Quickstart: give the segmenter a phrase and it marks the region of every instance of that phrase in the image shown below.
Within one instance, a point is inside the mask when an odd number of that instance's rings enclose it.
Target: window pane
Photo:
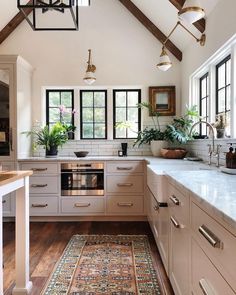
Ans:
[[[82,126],[83,134],[83,138],[93,138],[93,124],[83,124]]]
[[[138,124],[139,123],[135,124],[132,125],[132,129],[128,129],[127,132],[128,134],[128,138],[136,138],[137,137],[138,129]]]
[[[72,118],[71,109],[68,109],[68,112],[63,113],[63,121],[66,122],[70,122],[71,124]]]
[[[60,113],[58,108],[50,108],[49,111],[49,122],[56,122],[60,121]]]
[[[54,92],[49,92],[49,107],[52,106],[50,107],[59,106],[61,104],[60,101],[60,94],[61,93],[57,92],[52,91]]]
[[[103,92],[94,92],[94,106],[97,107],[105,107],[105,93]]]
[[[227,111],[230,110],[231,98],[231,87],[229,86],[227,87],[226,88],[226,109]]]
[[[227,68],[226,72],[227,70],[226,75],[227,75],[226,79],[226,83],[227,85],[231,83],[231,60],[232,59],[228,60],[226,64],[226,70]]]
[[[93,92],[83,92],[82,97],[82,107],[93,107]]]
[[[138,93],[139,92],[130,91],[127,96],[128,98],[128,106],[137,106],[138,102],[138,96],[139,98]]]
[[[61,104],[67,107],[72,107],[72,105],[71,92],[61,92]]]
[[[128,111],[128,121],[135,122],[139,121],[138,120],[138,109],[136,108],[129,108]]]
[[[206,124],[202,124],[201,127],[202,125],[201,129],[202,127],[202,133],[201,131],[202,135],[207,135],[207,128]],[[205,121],[205,118],[202,119]]]
[[[202,117],[206,117],[207,116],[206,103],[206,99],[203,99],[201,102],[201,115]]]
[[[126,92],[116,92],[116,106],[118,107],[122,106],[126,106]]]
[[[94,127],[94,134],[95,132],[94,137],[97,138],[105,138],[105,124],[95,124]]]
[[[93,108],[83,108],[82,113],[83,122],[93,122]]]
[[[126,120],[126,108],[116,108],[116,122],[125,122]]]
[[[224,112],[225,110],[225,88],[221,90],[218,92],[218,112],[221,113],[219,112]]]
[[[218,89],[224,87],[225,85],[225,64],[221,65],[218,69]]]
[[[95,109],[94,110],[94,121],[97,122],[105,122],[105,109],[103,108],[97,108]]]
[[[126,138],[126,129],[118,129],[117,127],[116,132],[116,138]]]
[[[227,112],[226,115],[226,128],[225,133],[227,137],[230,137],[231,133],[230,135],[230,112]]]
[[[206,83],[206,79],[205,77],[202,81],[201,79],[201,98],[203,98],[207,96],[206,88],[207,90]]]

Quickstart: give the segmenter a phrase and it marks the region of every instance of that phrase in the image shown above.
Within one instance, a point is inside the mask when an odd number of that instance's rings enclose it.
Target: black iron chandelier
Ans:
[[[67,30],[65,31],[78,30],[79,28],[79,6],[90,6],[90,0],[31,0],[25,4],[25,0],[17,0],[17,5],[18,9],[22,12],[26,20],[29,24],[33,30],[37,31],[60,30],[58,31]],[[58,12],[58,14],[53,16],[49,12]],[[53,20],[56,19],[56,24],[53,25]],[[61,22],[64,17],[64,21],[61,27]]]

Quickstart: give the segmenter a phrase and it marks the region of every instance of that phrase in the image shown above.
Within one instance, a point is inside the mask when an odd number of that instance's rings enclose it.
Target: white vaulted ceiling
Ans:
[[[135,5],[166,35],[168,34],[177,22],[177,9],[167,0],[132,0]],[[17,0],[0,0],[1,4],[0,15],[0,30],[18,13],[17,4]],[[193,38],[189,34],[179,27],[174,33],[171,38],[171,40],[181,51],[185,48],[190,41],[194,42]],[[204,8],[206,12],[206,18],[214,8],[218,2],[223,0],[201,0],[201,3]],[[200,33],[195,27],[186,25],[196,36],[200,36]],[[93,5],[93,2],[98,0],[91,0],[91,5]],[[134,18],[134,16],[130,14],[130,18]],[[127,9],[124,6],[123,9]],[[149,34],[148,30],[146,34]]]

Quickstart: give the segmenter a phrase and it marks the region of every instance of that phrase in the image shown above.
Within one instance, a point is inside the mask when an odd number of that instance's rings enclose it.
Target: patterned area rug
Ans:
[[[148,294],[159,295],[161,293],[156,274],[152,263],[149,244],[146,236],[138,235],[137,236],[131,235],[75,235],[70,240],[62,256],[54,270],[44,290],[41,294],[46,295],[57,295],[61,294],[76,295],[106,295],[125,295]]]

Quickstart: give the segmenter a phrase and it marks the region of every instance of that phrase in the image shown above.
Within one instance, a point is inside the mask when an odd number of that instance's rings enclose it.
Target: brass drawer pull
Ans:
[[[120,187],[129,187],[133,186],[133,183],[118,183],[117,186]]]
[[[31,168],[32,171],[38,172],[47,171],[47,168]]]
[[[204,295],[214,295],[215,293],[210,287],[207,283],[205,279],[201,279],[199,282],[199,285]]]
[[[47,187],[47,184],[32,184],[31,187],[34,188],[42,188]]]
[[[48,204],[32,204],[32,206],[31,204],[32,208],[44,208],[48,207]]]
[[[76,208],[84,207],[88,207],[92,204],[88,203],[75,203],[74,206]]]
[[[171,216],[170,219],[173,224],[175,227],[176,228],[180,228],[180,224],[179,223],[175,218]]]
[[[129,202],[121,202],[117,203],[118,206],[123,207],[132,207],[133,205],[133,203]]]
[[[2,204],[5,204],[6,202],[6,200],[4,200],[3,199]]]
[[[117,167],[117,170],[124,170],[122,171],[127,170],[125,171],[129,170],[132,170],[132,167]]]
[[[169,199],[176,205],[179,206],[180,204],[179,200],[175,195],[171,195]]]
[[[221,242],[219,238],[213,233],[204,225],[203,225],[198,228],[200,229],[198,229],[202,236],[210,243],[212,247],[216,248],[220,248],[221,246]]]

